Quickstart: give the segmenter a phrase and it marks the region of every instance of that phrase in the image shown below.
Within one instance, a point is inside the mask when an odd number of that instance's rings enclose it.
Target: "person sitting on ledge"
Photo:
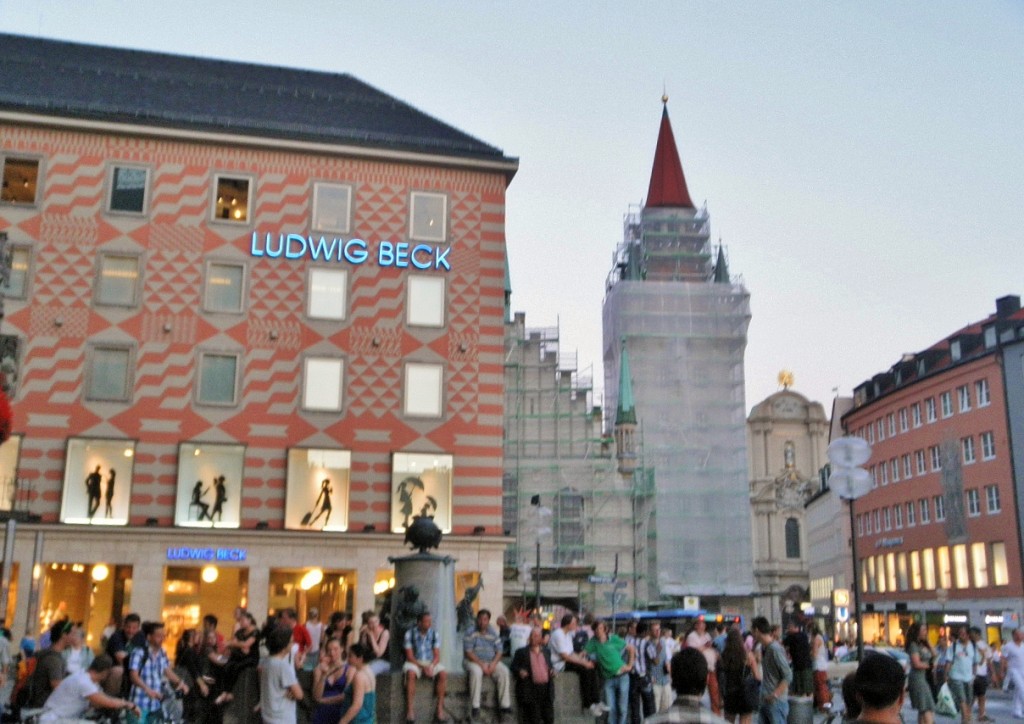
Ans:
[[[432,625],[431,613],[423,610],[417,618],[417,625],[412,627],[404,634],[404,648],[406,659],[403,665],[403,671],[406,681],[406,720],[408,724],[414,724],[415,718],[414,710],[416,681],[421,675],[434,680],[437,703],[436,713],[438,722],[448,722],[444,706],[447,677],[446,669],[440,662],[440,638]]]

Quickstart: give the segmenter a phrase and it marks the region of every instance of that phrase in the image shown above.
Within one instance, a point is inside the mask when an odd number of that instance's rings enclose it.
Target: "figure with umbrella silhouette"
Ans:
[[[333,489],[329,478],[325,478],[321,483],[320,492],[314,504],[313,509],[303,517],[302,524],[310,526],[314,524],[321,516],[324,516],[323,527],[325,528],[328,523],[332,511],[331,496]],[[320,508],[316,515],[312,516],[313,511],[316,511],[318,506]]]

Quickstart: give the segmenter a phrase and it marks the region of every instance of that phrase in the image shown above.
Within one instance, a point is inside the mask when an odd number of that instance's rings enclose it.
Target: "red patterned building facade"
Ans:
[[[7,621],[18,629],[36,629],[63,612],[88,622],[90,634],[129,610],[169,620],[172,633],[211,611],[225,619],[238,604],[256,612],[287,607],[359,611],[378,607],[393,581],[387,556],[402,554],[402,532],[412,515],[429,513],[447,533],[445,552],[456,557],[460,588],[487,578],[480,602],[499,605],[503,546],[501,523],[505,192],[517,160],[349,77],[5,36],[5,44],[45,67],[0,101],[0,156],[4,177],[0,230],[7,233],[12,268],[5,301],[3,364],[13,364],[14,436],[0,453],[8,486],[6,506],[19,521],[7,588]],[[0,77],[22,72],[5,60]]]

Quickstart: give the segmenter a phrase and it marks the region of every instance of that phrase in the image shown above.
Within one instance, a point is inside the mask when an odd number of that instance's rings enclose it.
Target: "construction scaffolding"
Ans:
[[[751,533],[747,471],[744,387],[744,354],[750,317],[749,296],[741,281],[730,277],[721,247],[715,264],[709,239],[710,221],[706,209],[657,208],[630,211],[626,216],[623,242],[617,247],[606,287],[603,313],[605,397],[607,411],[617,408],[619,368],[623,345],[628,349],[635,413],[643,430],[645,465],[653,471],[656,522],[652,544],[657,597],[666,603],[688,595],[702,596],[702,604],[728,608],[753,591]],[[605,419],[606,432],[614,421]]]
[[[524,314],[518,312],[506,327],[505,374],[504,495],[503,517],[505,530],[517,540],[506,551],[505,597],[509,605],[533,604],[539,574],[541,602],[603,613],[646,604],[650,521],[653,505],[653,482],[649,471],[641,467],[631,476],[619,473],[612,436],[602,434],[602,411],[592,405],[592,376],[578,371],[575,356],[560,351],[558,328],[526,329]],[[550,519],[544,524],[536,521],[543,508],[550,510]],[[538,528],[551,529],[538,537]],[[537,566],[537,539],[541,561]]]

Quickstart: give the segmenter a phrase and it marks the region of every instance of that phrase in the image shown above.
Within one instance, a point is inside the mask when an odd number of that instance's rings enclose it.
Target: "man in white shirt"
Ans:
[[[1012,681],[1014,688],[1012,715],[1016,718],[1024,718],[1024,629],[1018,628],[1012,633],[1012,641],[1004,644],[1002,648],[1002,673],[1004,682]]]
[[[703,618],[698,618],[694,623],[693,628],[686,637],[686,646],[700,651],[704,656],[708,665],[707,684],[707,690],[712,712],[717,715],[721,715],[722,709],[716,672],[718,654],[713,645],[711,636],[706,632],[706,623]]]
[[[39,719],[40,724],[51,724],[71,720],[79,720],[88,710],[90,705],[97,709],[130,710],[138,717],[140,711],[132,702],[122,699],[109,696],[102,691],[101,685],[108,677],[113,665],[112,659],[104,654],[94,659],[87,670],[78,672],[64,679],[49,696],[46,701]]]
[[[566,613],[562,618],[560,627],[551,633],[549,645],[552,653],[552,662],[555,672],[570,671],[579,674],[580,690],[582,707],[586,708],[596,716],[608,709],[601,702],[601,685],[594,662],[580,652],[575,652],[573,641],[579,626],[578,617],[572,613]]]

